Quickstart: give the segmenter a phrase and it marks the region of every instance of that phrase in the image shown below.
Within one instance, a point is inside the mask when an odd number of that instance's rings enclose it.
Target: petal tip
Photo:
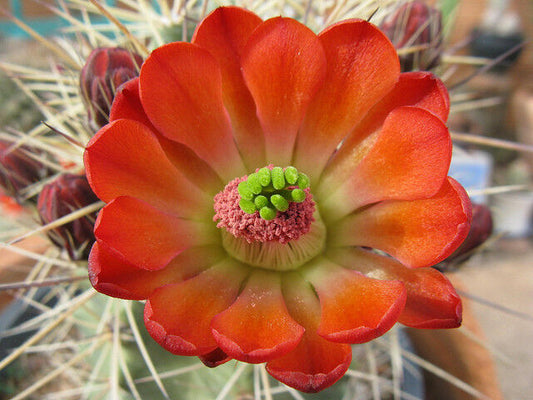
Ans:
[[[249,363],[261,363],[270,361],[276,358],[280,357],[294,349],[300,341],[304,332],[304,328],[300,327],[300,332],[297,333],[294,338],[278,344],[270,348],[259,348],[252,350],[245,350],[229,337],[212,328],[212,333],[219,346],[228,356],[237,360]]]
[[[317,393],[331,386],[344,376],[350,365],[351,361],[351,350],[346,355],[345,359],[341,362],[332,370],[326,373],[322,372],[314,374],[297,371],[290,371],[278,369],[269,364],[266,365],[267,372],[276,379],[283,383],[304,393]]]
[[[141,289],[140,291],[131,290],[117,282],[115,282],[106,275],[106,271],[113,270],[117,264],[115,264],[118,260],[118,264],[123,265],[122,260],[115,259],[114,255],[110,249],[106,249],[102,243],[95,242],[89,255],[88,262],[88,277],[90,282],[94,289],[100,293],[116,298],[131,300],[144,300],[146,297]],[[135,273],[133,268],[127,273]]]
[[[169,334],[163,325],[153,319],[153,310],[149,300],[145,305],[144,314],[144,322],[147,330],[151,337],[165,349],[175,355],[192,356],[197,356],[208,353],[216,348],[214,345],[212,348],[200,349],[192,343],[176,335]]]

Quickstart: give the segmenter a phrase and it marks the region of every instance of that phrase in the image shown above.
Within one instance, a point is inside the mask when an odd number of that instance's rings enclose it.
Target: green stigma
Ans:
[[[284,169],[280,167],[275,167],[271,169],[267,167],[263,167],[256,172],[249,175],[245,181],[240,182],[237,189],[240,196],[239,206],[245,213],[252,214],[259,210],[260,217],[266,220],[271,220],[275,218],[278,212],[285,212],[289,207],[290,202],[296,202],[300,203],[304,201],[306,197],[305,189],[309,187],[310,181],[307,175],[298,171],[295,167],[289,166]]]

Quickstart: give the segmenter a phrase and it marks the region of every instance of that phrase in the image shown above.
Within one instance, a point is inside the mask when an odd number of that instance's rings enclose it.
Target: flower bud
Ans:
[[[38,211],[43,224],[48,224],[75,211],[98,201],[98,199],[91,189],[85,175],[63,174],[53,181],[44,186],[39,196],[38,203]],[[96,217],[96,212],[86,215],[48,231],[48,236],[54,244],[68,252],[70,258],[74,260],[87,258],[95,238],[93,230]]]
[[[392,42],[396,49],[405,49],[412,48],[414,51],[400,55],[400,62],[402,71],[423,70],[429,70],[433,68],[438,64],[442,48],[442,16],[439,10],[429,6],[422,1],[417,0],[403,4],[390,17],[385,19],[379,27]]]
[[[470,230],[465,240],[444,262],[446,264],[457,260],[462,262],[469,258],[471,251],[485,242],[490,236],[493,230],[493,222],[490,209],[486,205],[480,204],[472,204],[472,221]]]
[[[116,92],[119,86],[129,80],[139,75],[139,71],[143,61],[141,56],[125,49],[116,47],[117,48],[98,48],[93,50],[89,56],[81,72],[80,81],[81,92],[87,108],[89,123],[92,129],[97,130],[108,122],[110,108]]]
[[[50,174],[50,170],[39,160],[43,152],[25,145],[19,146],[16,143],[4,140],[0,140],[0,186],[4,189],[6,194],[13,197],[21,203],[24,197],[21,191],[30,185],[39,181]]]

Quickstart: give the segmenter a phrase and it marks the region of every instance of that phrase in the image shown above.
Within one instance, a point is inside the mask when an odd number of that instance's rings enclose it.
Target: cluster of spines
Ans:
[[[272,220],[277,216],[277,212],[285,212],[289,207],[289,202],[304,202],[306,195],[304,189],[308,188],[310,183],[309,178],[294,167],[289,166],[284,169],[280,167],[274,167],[271,169],[267,167],[263,167],[256,172],[249,175],[246,180],[239,183],[238,188],[238,192],[241,198],[239,202],[239,206],[245,213],[252,214],[258,211],[261,217],[266,220]]]

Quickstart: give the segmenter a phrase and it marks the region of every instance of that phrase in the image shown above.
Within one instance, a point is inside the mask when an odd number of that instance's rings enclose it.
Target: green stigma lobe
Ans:
[[[264,187],[268,186],[271,182],[271,173],[269,168],[265,167],[264,167],[259,170],[258,169],[257,176],[258,174],[260,180],[260,184]]]
[[[269,205],[269,201],[268,198],[262,195],[258,195],[254,200],[254,203],[258,210],[259,209],[260,209]]]
[[[278,194],[275,194],[271,196],[270,200],[277,210],[283,212],[287,210],[289,206],[289,202],[282,196]]]
[[[298,170],[294,167],[290,166],[285,169],[284,174],[285,180],[291,185],[295,185],[297,182],[299,175]]]
[[[306,196],[304,191],[300,189],[294,189],[291,193],[292,200],[296,202],[302,202],[305,200],[305,196]]]
[[[260,177],[255,173],[249,175],[247,180],[248,186],[252,192],[256,195],[260,194],[263,188],[260,181]]]
[[[237,189],[240,196],[239,206],[245,212],[249,214],[259,211],[259,215],[266,220],[272,220],[277,216],[277,212],[283,212],[287,211],[291,202],[303,202],[306,197],[305,189],[309,187],[310,181],[306,174],[299,172],[294,166],[289,166],[284,169],[280,167],[274,167],[271,169],[267,167],[263,167],[256,172],[249,175],[245,181],[240,182]]]
[[[256,205],[250,200],[249,200],[242,198],[239,202],[239,207],[245,212],[249,214],[255,213],[254,212],[258,209],[256,209]]]
[[[299,186],[299,188],[304,189],[308,188],[310,185],[310,181],[306,174],[302,174],[300,173],[297,179],[297,186]]]
[[[285,179],[283,169],[280,167],[274,167],[271,172],[272,185],[274,189],[280,190],[284,188],[285,186]]]
[[[259,210],[259,212],[261,217],[266,220],[271,220],[275,218],[277,213],[276,210],[273,209],[269,207],[264,207]]]
[[[248,200],[252,201],[254,197],[254,193],[251,190],[246,181],[244,181],[239,183],[237,190],[242,199]]]

